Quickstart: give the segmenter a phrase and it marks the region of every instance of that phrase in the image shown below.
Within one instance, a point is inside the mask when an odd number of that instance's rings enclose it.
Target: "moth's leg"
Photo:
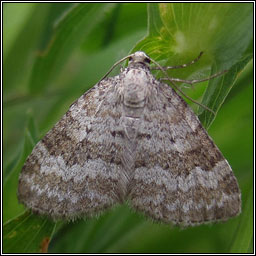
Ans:
[[[203,79],[197,79],[189,80],[185,80],[177,78],[170,77],[168,78],[160,78],[161,81],[165,81],[167,80],[169,81],[180,82],[192,85],[196,83],[198,83],[206,81],[222,75],[228,71],[229,70],[225,70],[220,72],[219,72],[208,77]]]
[[[201,57],[203,53],[204,52],[200,52],[199,56],[197,58],[186,64],[185,64],[174,66],[161,67],[165,70],[172,69],[184,68],[189,66],[197,62]],[[158,70],[161,68],[157,67],[152,67],[151,70]]]
[[[171,83],[175,90],[179,91],[179,93],[191,101],[200,106],[204,108],[209,111],[215,115],[216,113],[212,110],[206,106],[194,100],[188,96],[181,90],[179,88],[175,83],[175,82],[172,77],[169,77],[169,76],[165,69],[157,62],[152,59],[151,60],[162,72],[166,77],[165,76],[165,80],[167,80]],[[215,75],[216,77],[216,74]]]

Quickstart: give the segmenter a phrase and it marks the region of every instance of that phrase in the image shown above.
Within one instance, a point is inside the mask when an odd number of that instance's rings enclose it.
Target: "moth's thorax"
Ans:
[[[140,108],[144,107],[146,101],[149,94],[149,89],[150,83],[149,79],[148,70],[142,67],[143,68],[131,68],[127,69],[122,81],[122,85],[123,103],[126,107],[131,108]]]

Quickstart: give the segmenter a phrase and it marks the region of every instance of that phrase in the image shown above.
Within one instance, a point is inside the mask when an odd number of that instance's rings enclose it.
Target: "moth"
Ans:
[[[72,104],[67,112],[61,119],[36,145],[25,163],[19,176],[18,195],[19,201],[34,212],[48,216],[55,220],[62,219],[71,220],[82,217],[91,217],[116,204],[127,202],[133,208],[158,221],[185,226],[196,225],[209,222],[224,221],[239,214],[241,210],[241,195],[237,181],[229,164],[200,123],[198,118],[184,100],[167,84],[156,79],[151,72],[150,62],[158,64],[147,56],[144,52],[138,51],[120,60],[115,66],[125,59],[129,59],[128,67],[122,70],[118,76],[104,78]],[[180,68],[188,66],[198,60],[200,56],[191,63],[168,68]],[[160,68],[163,72],[167,69]],[[203,80],[192,80],[197,82]]]

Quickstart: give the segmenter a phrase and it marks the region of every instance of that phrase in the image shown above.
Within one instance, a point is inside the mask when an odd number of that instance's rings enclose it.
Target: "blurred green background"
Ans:
[[[253,252],[253,215],[253,103],[252,27],[253,4],[221,3],[188,3],[160,4],[126,3],[119,4],[105,3],[76,4],[72,3],[4,3],[3,16],[3,177],[4,192],[3,197],[4,243],[4,252],[30,252],[45,251],[50,237],[49,252],[96,253],[188,253]],[[59,222],[55,225],[46,219],[27,214],[23,215],[24,209],[17,201],[16,195],[18,175],[25,160],[35,144],[60,118],[68,109],[70,104],[99,80],[115,62],[132,51],[140,49],[162,64],[175,65],[186,63],[196,57],[202,49],[205,53],[201,60],[193,67],[172,72],[171,75],[181,78],[202,78],[218,70],[230,69],[224,80],[211,81],[205,93],[203,92],[207,84],[195,85],[193,89],[184,89],[185,93],[198,100],[218,112],[215,119],[208,113],[192,106],[199,115],[205,127],[210,127],[208,132],[231,165],[238,180],[242,193],[242,215],[226,222],[183,229],[155,223],[125,206],[118,206],[99,216],[70,223]]]

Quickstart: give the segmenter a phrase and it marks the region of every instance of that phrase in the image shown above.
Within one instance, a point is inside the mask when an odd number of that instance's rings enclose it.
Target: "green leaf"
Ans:
[[[248,63],[252,58],[252,57],[251,53],[249,56],[245,56],[242,60],[233,65],[226,74],[218,78],[209,81],[209,85],[206,90],[203,97],[202,104],[207,106],[211,109],[215,111],[216,114],[223,103],[228,94],[234,85],[237,79],[241,72]],[[201,122],[203,123],[206,128],[210,127],[211,124],[214,120],[215,116],[210,112],[200,107],[199,113],[201,113],[199,117]]]
[[[55,225],[53,222],[48,220],[47,218],[39,217],[29,212],[25,212],[25,213],[5,223],[3,227],[3,253],[32,253],[47,252],[48,248],[48,245],[53,233]]]
[[[29,86],[32,93],[38,93],[51,83],[63,67],[72,51],[76,47],[81,44],[82,40],[91,32],[104,16],[105,12],[114,7],[116,4],[101,4],[83,3],[74,5],[57,24],[53,35],[48,45],[47,49],[38,56],[34,66]]]
[[[25,210],[22,205],[18,203],[17,197],[18,177],[24,163],[27,157],[31,152],[35,144],[38,139],[38,133],[35,126],[33,117],[29,112],[28,117],[27,128],[25,132],[25,136],[23,150],[20,154],[19,159],[14,166],[13,163],[13,169],[9,171],[8,175],[5,175],[3,187],[4,196],[3,199],[3,221],[6,221],[20,213]]]
[[[126,205],[119,205],[103,213],[100,217],[82,220],[79,220],[74,223],[70,223],[60,229],[53,238],[52,248],[50,244],[49,251],[51,253],[56,253],[61,251],[68,253],[99,253],[106,252],[107,249],[112,246],[115,246],[116,242],[128,233],[132,232],[138,226],[145,222],[144,218],[132,212],[130,208]],[[72,239],[79,234],[84,239]]]
[[[253,253],[252,245],[253,241],[253,225],[254,227],[253,218],[253,201],[254,203],[253,196],[253,186],[251,182],[251,188],[248,194],[248,196],[246,201],[242,210],[243,211],[242,218],[240,218],[240,222],[238,227],[235,233],[234,239],[230,249],[230,253]]]
[[[85,40],[85,41],[82,46],[85,52],[89,53],[96,52],[103,48],[107,47],[112,41],[114,37],[115,31],[118,24],[117,21],[119,17],[122,5],[122,4],[118,3],[113,9],[112,12],[106,14],[106,16],[101,21],[101,22],[96,25],[94,30],[89,35]]]
[[[31,13],[34,9],[36,4],[34,3],[21,3],[17,5],[16,3],[4,3],[3,22],[3,29],[5,33],[3,39],[3,45],[4,59],[7,56],[14,43],[26,22],[27,22],[31,14]]]
[[[10,41],[10,46],[4,47],[3,82],[3,88],[5,93],[17,94],[17,92],[24,92],[27,87],[27,83],[31,70],[32,65],[34,61],[34,57],[37,47],[37,45],[42,35],[41,31],[43,30],[44,26],[48,19],[49,10],[50,5],[42,3],[37,3],[33,4],[29,3],[14,3],[12,4],[6,3],[3,12],[8,22],[4,24],[8,27],[3,31],[3,38]],[[12,30],[16,27],[13,23],[9,29],[8,26],[9,20],[14,21],[18,27],[13,33]],[[8,38],[9,33],[12,35]],[[17,15],[17,20],[15,21]]]
[[[201,102],[205,105],[217,113],[233,85],[238,74],[243,68],[252,58],[252,47],[248,48],[252,41],[253,13],[252,4],[222,3],[164,3],[162,4],[149,4],[148,9],[149,20],[148,27],[149,29],[147,37],[137,44],[133,51],[140,50],[145,51],[149,56],[165,65],[177,65],[187,63],[194,59],[203,51],[204,53],[200,60],[192,66],[178,70],[172,70],[171,77],[176,77],[184,79],[192,79],[202,78],[202,74],[208,75],[210,70],[211,75],[217,72],[229,69],[231,70],[226,75],[211,80]],[[202,114],[201,121],[207,129],[214,119],[214,115],[210,111],[199,109],[199,113]],[[196,74],[200,74],[200,77]]]

